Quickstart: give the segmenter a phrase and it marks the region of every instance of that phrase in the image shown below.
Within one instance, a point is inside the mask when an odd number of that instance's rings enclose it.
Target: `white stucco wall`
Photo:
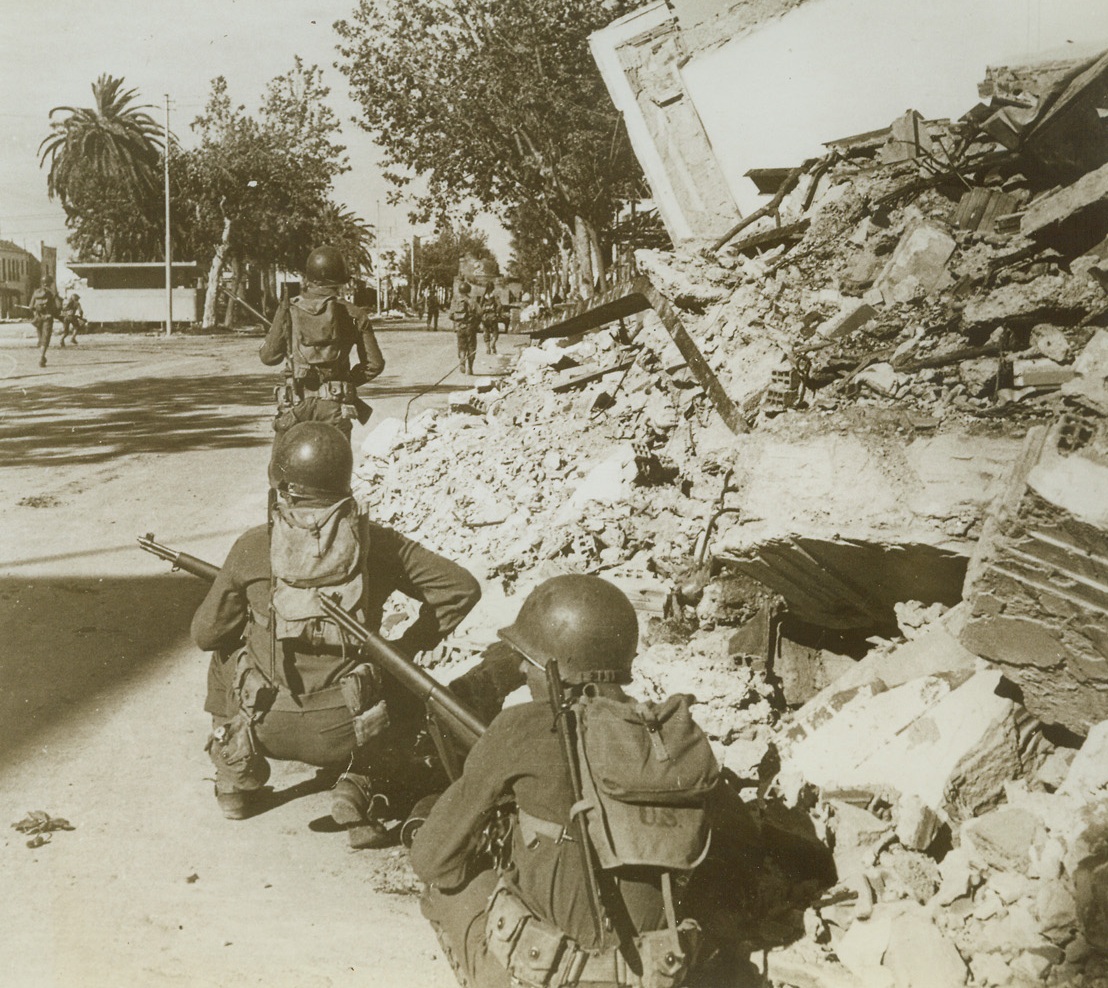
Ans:
[[[166,294],[164,288],[137,289],[93,289],[85,287],[78,290],[83,311],[87,320],[92,323],[163,323],[166,316]],[[172,293],[174,322],[191,322],[196,320],[196,302],[197,292],[195,288],[174,288]]]
[[[799,8],[717,48],[694,57],[681,69],[685,85],[703,122],[727,182],[741,210],[748,213],[765,201],[744,174],[750,168],[792,167],[823,152],[823,142],[883,127],[910,108],[928,117],[958,117],[978,102],[977,87],[989,65],[1017,65],[1045,58],[1084,57],[1108,48],[1108,0],[811,0]]]
[[[655,2],[638,9],[590,36],[590,49],[616,107],[622,115],[632,144],[664,223],[674,239],[680,241],[691,237],[693,232],[676,196],[664,161],[650,133],[634,92],[619,61],[618,48],[633,37],[670,21],[673,17],[663,2]]]

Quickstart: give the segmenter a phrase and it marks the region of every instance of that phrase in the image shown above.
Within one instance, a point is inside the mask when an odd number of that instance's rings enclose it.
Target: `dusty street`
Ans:
[[[256,361],[258,339],[240,336],[103,336],[86,337],[77,349],[50,350],[48,367],[40,371],[32,344],[12,338],[0,341],[0,499],[4,512],[0,558],[0,802],[6,823],[0,848],[6,894],[0,910],[5,966],[0,983],[15,986],[305,986],[450,984],[452,979],[411,891],[401,851],[351,852],[343,835],[329,832],[328,798],[305,765],[275,765],[273,784],[287,799],[263,816],[236,824],[222,819],[212,798],[210,765],[203,748],[208,726],[202,707],[206,659],[188,640],[188,621],[205,587],[137,549],[134,537],[151,530],[162,541],[219,563],[239,531],[263,520],[274,371]],[[381,333],[388,370],[362,393],[376,411],[369,427],[355,428],[355,449],[376,419],[403,414],[410,397],[442,378],[456,360],[453,333]],[[36,809],[68,820],[74,827],[34,850],[10,825]],[[411,407],[417,411],[467,383],[455,374]]]

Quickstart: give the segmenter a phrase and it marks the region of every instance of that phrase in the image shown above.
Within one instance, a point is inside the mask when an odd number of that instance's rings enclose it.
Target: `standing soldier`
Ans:
[[[345,300],[340,293],[349,278],[343,254],[335,247],[320,247],[310,253],[304,269],[305,292],[293,300],[281,302],[259,353],[263,363],[272,366],[287,360],[286,384],[276,389],[278,409],[273,428],[280,434],[301,421],[320,421],[333,424],[349,438],[354,417],[364,424],[371,411],[357,395],[357,385],[374,380],[386,366],[366,311]],[[350,353],[356,350],[357,362],[351,366]]]
[[[500,323],[503,316],[501,304],[490,286],[486,291],[481,300],[481,310],[480,317],[487,354],[497,354],[497,342],[500,331]]]
[[[321,611],[319,593],[334,594],[368,629],[379,631],[384,603],[396,590],[420,602],[419,616],[392,645],[407,657],[434,647],[455,629],[480,598],[480,587],[470,572],[392,530],[371,522],[351,497],[352,452],[342,432],[327,423],[305,421],[278,435],[271,475],[275,483],[270,524],[251,528],[237,540],[191,623],[192,636],[201,649],[212,651],[205,708],[214,718],[208,750],[216,769],[215,795],[226,818],[240,820],[264,808],[270,758],[293,760],[341,772],[332,795],[332,819],[347,829],[352,847],[381,847],[390,841],[381,816],[389,785],[402,787],[423,715],[422,702],[361,658],[357,646]]]
[[[431,286],[428,291],[426,302],[427,307],[426,314],[426,320],[427,328],[433,331],[438,331],[438,324],[440,308],[438,299],[436,286]]]
[[[31,296],[29,307],[32,313],[32,322],[37,332],[37,344],[40,351],[39,367],[46,367],[46,353],[52,337],[53,320],[60,313],[57,295],[52,288],[49,276],[44,274],[41,279],[41,284]]]
[[[64,347],[68,338],[73,345],[77,345],[77,334],[79,329],[83,329],[85,324],[83,311],[78,294],[74,292],[70,294],[63,306],[61,311],[62,329],[59,345]]]
[[[539,584],[523,603],[514,623],[498,633],[518,654],[534,700],[499,713],[468,755],[462,774],[439,799],[411,845],[411,864],[426,886],[421,904],[461,985],[472,988],[561,986],[671,988],[684,984],[696,956],[700,929],[693,919],[676,919],[681,909],[680,880],[705,858],[711,833],[708,805],[718,786],[719,770],[708,741],[688,713],[689,696],[673,697],[661,704],[637,703],[623,692],[637,647],[637,619],[630,601],[614,584],[595,576],[563,575]],[[551,703],[551,686],[563,692]]]
[[[461,282],[450,314],[455,328],[460,369],[463,374],[473,375],[476,350],[477,327],[480,319],[480,311],[477,304],[471,297],[471,289],[468,282]]]

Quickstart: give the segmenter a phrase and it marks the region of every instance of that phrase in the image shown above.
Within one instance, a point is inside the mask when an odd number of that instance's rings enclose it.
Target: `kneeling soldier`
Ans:
[[[207,748],[216,768],[216,797],[226,817],[241,820],[263,807],[270,758],[299,761],[324,768],[347,769],[334,788],[331,816],[349,830],[352,846],[381,847],[390,839],[380,819],[382,784],[411,769],[410,756],[424,715],[421,702],[360,657],[357,648],[321,611],[318,594],[335,595],[368,629],[379,630],[384,602],[396,590],[420,602],[419,616],[392,645],[408,656],[434,647],[456,628],[480,598],[479,584],[467,570],[366,517],[351,496],[352,453],[344,434],[329,424],[309,421],[292,427],[278,439],[272,464],[271,523],[250,529],[237,540],[192,622],[192,637],[202,649],[213,651],[205,709],[213,715],[214,731]]]
[[[707,853],[710,831],[706,806],[720,775],[707,740],[688,714],[689,696],[673,697],[661,704],[634,702],[620,687],[630,682],[638,635],[636,615],[625,594],[599,577],[568,575],[545,581],[528,596],[513,624],[499,633],[520,655],[534,701],[503,710],[472,749],[460,778],[441,796],[411,845],[411,865],[426,884],[422,905],[461,984],[468,987],[574,985],[670,988],[684,984],[698,948],[699,926],[680,917],[683,880]]]

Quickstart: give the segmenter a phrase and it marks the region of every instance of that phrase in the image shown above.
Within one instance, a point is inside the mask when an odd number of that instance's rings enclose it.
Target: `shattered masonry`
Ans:
[[[991,71],[986,99],[954,122],[907,114],[883,131],[833,142],[823,157],[777,173],[777,209],[749,223],[714,252],[639,252],[643,281],[618,289],[559,322],[540,326],[510,375],[451,398],[450,407],[380,424],[363,445],[356,490],[376,517],[471,565],[486,584],[486,598],[441,660],[449,673],[489,644],[533,584],[565,570],[599,573],[623,586],[637,607],[645,636],[637,667],[650,696],[689,690],[699,697],[696,713],[765,831],[830,848],[836,877],[819,887],[793,879],[780,859],[747,877],[732,926],[778,986],[1103,985],[1108,977],[1108,309],[1107,57],[1039,72]]]

